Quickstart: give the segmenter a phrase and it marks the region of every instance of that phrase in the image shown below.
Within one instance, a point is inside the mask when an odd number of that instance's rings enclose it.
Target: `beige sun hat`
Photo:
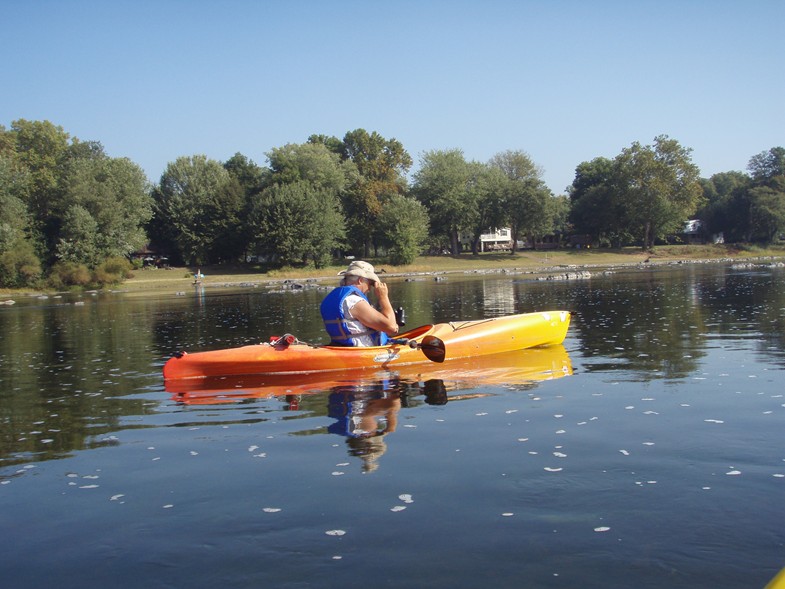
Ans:
[[[339,273],[339,275],[350,275],[362,277],[377,282],[381,282],[381,281],[375,272],[373,265],[364,261],[352,261],[349,265],[347,269]]]

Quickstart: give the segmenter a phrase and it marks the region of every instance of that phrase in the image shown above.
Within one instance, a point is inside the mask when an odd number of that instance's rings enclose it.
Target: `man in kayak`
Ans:
[[[387,285],[381,282],[370,263],[363,261],[352,261],[346,270],[340,273],[343,277],[339,286],[329,293],[321,303],[320,310],[332,345],[359,346],[367,346],[384,345],[387,341],[387,336],[395,335],[398,331],[395,313],[389,299]],[[371,289],[375,290],[379,306],[379,311],[370,304],[367,295]]]

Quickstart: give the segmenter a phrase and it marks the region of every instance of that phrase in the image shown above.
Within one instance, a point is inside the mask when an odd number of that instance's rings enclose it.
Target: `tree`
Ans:
[[[92,268],[107,258],[124,257],[145,244],[147,238],[144,228],[152,216],[152,199],[147,179],[140,167],[126,158],[109,158],[93,150],[92,156],[75,159],[69,162],[63,184],[60,206],[64,212],[57,214],[61,219],[61,227],[56,248],[58,258],[81,262]]]
[[[147,180],[141,169],[125,158],[109,158],[99,142],[73,139],[61,128],[49,122],[19,120],[14,122],[10,131],[1,130],[0,151],[0,189],[7,213],[16,210],[20,202],[25,209],[21,214],[13,213],[16,234],[34,246],[38,257],[48,267],[60,259],[66,258],[93,266],[110,257],[124,256],[145,242],[144,223],[151,217],[151,204]]]
[[[343,201],[349,225],[349,234],[355,248],[362,249],[366,256],[370,255],[370,249],[377,230],[377,221],[382,209],[382,202],[387,195],[404,193],[406,188],[405,174],[412,165],[412,159],[397,139],[386,139],[376,132],[369,133],[362,128],[346,133],[342,142],[342,157],[356,166],[358,174],[354,183],[347,187]]]
[[[15,288],[31,285],[40,278],[42,271],[41,262],[36,254],[33,242],[28,239],[27,232],[30,223],[24,196],[28,184],[25,171],[16,166],[10,157],[12,153],[0,148],[0,287]]]
[[[237,179],[232,177],[222,164],[203,155],[189,157],[181,157],[168,165],[161,178],[160,185],[154,192],[156,220],[155,226],[160,238],[173,244],[184,261],[194,265],[219,262],[239,257],[246,246],[241,240],[240,222],[238,216],[243,204],[242,189]]]
[[[570,203],[569,198],[565,195],[559,195],[557,196],[551,196],[548,200],[548,211],[550,219],[551,232],[557,234],[560,238],[569,233],[571,229],[568,221],[570,208]]]
[[[779,147],[774,147],[751,158],[748,167],[752,177],[752,185],[748,191],[750,238],[761,240],[768,243],[772,242],[785,228],[785,148]]]
[[[618,247],[630,237],[619,193],[614,187],[614,161],[607,158],[599,157],[593,160],[579,164],[576,168],[575,178],[569,191],[570,205],[569,219],[576,233],[590,235],[599,243],[608,242]]]
[[[505,199],[505,191],[507,184],[507,180],[503,172],[495,167],[477,162],[469,162],[469,177],[467,188],[471,196],[469,197],[475,204],[473,215],[466,219],[466,228],[471,234],[471,249],[474,256],[479,254],[481,235],[490,229],[498,228],[504,224],[508,218]]]
[[[225,169],[238,185],[242,194],[242,205],[238,215],[240,220],[239,224],[233,234],[233,241],[236,247],[236,253],[248,254],[246,250],[252,241],[252,237],[247,221],[255,199],[263,189],[270,181],[271,171],[267,168],[263,168],[242,154],[238,152],[223,164]]]
[[[54,259],[53,252],[58,239],[59,221],[57,210],[60,199],[63,167],[68,156],[70,137],[60,126],[56,126],[48,121],[29,121],[21,119],[13,122],[3,142],[5,151],[12,155],[15,165],[24,170],[27,184],[23,192],[30,223],[29,230],[39,258],[50,264]]]
[[[763,152],[752,157],[748,165],[753,181],[758,184],[767,182],[778,176],[785,176],[785,148],[781,147],[775,147]]]
[[[507,179],[504,201],[506,212],[506,219],[510,225],[512,237],[511,254],[516,252],[518,239],[524,235],[529,235],[533,244],[537,237],[547,234],[552,228],[552,220],[547,211],[548,203],[551,194],[542,179],[542,171],[525,152],[508,150],[494,156],[491,160],[491,165],[502,171]]]
[[[468,189],[471,176],[471,169],[461,150],[430,151],[423,154],[419,170],[414,174],[412,191],[416,198],[425,205],[429,213],[432,228],[435,233],[445,236],[449,241],[452,254],[457,255],[461,252],[460,237],[461,230],[472,228],[466,220],[476,218],[476,207],[475,194]]]
[[[328,149],[325,145],[317,143],[307,143],[303,144],[288,144],[282,147],[272,149],[267,155],[270,165],[270,173],[267,185],[274,184],[284,184],[305,181],[316,187],[330,191],[337,195],[343,194],[348,184],[356,179],[356,168],[350,163],[342,163],[340,156]]]
[[[24,196],[27,184],[26,173],[17,167],[11,158],[0,152],[0,253],[7,251],[17,241],[25,239],[25,232],[29,224],[29,220]]]
[[[344,145],[342,140],[334,136],[329,136],[321,134],[313,134],[308,138],[307,142],[313,144],[322,144],[330,151],[342,157],[344,153]]]
[[[269,172],[242,154],[238,152],[223,164],[230,175],[236,179],[242,188],[245,194],[249,196],[260,192],[264,185],[265,179]]]
[[[282,184],[274,184],[263,191],[253,206],[250,217],[250,225],[256,246],[261,251],[274,254],[283,264],[312,264],[319,269],[331,261],[333,251],[341,247],[345,236],[345,221],[340,209],[340,204],[335,194],[327,189],[319,188],[306,180]]]
[[[748,191],[751,185],[751,178],[742,172],[732,171],[715,174],[708,179],[701,179],[700,182],[703,193],[704,204],[697,213],[697,218],[701,220],[708,234],[723,234],[726,241],[738,241],[748,239],[750,231],[750,217]]]
[[[633,233],[637,233],[644,249],[652,248],[655,240],[677,231],[698,208],[702,193],[698,180],[699,170],[691,161],[691,149],[682,147],[678,142],[663,135],[655,138],[653,146],[642,146],[636,142],[622,152],[614,161],[614,179],[615,189],[620,191],[626,219]]]
[[[397,194],[390,196],[384,204],[379,219],[379,226],[384,243],[388,246],[388,252],[391,264],[400,265],[411,264],[419,256],[428,237],[429,224],[427,211],[423,205],[416,199]]]
[[[779,175],[770,180],[768,185],[760,185],[750,189],[749,193],[750,205],[750,229],[753,237],[767,243],[774,242],[780,232],[785,230],[785,176]]]

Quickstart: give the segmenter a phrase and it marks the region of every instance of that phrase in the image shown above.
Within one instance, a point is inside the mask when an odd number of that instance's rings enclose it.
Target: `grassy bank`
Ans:
[[[785,258],[785,245],[767,248],[743,247],[727,245],[696,245],[692,246],[660,246],[652,253],[643,252],[638,248],[626,248],[618,250],[600,249],[524,251],[512,255],[508,253],[486,253],[476,256],[465,254],[458,256],[425,256],[418,258],[414,264],[396,267],[370,258],[382,276],[391,278],[421,274],[464,273],[468,272],[517,271],[547,274],[567,267],[584,268],[599,268],[641,264],[651,264],[687,261],[744,259]],[[337,275],[346,265],[317,269],[286,268],[271,270],[249,266],[228,266],[202,267],[203,285],[224,286],[262,284],[276,281],[311,279],[333,284],[337,281]],[[148,269],[135,271],[133,277],[112,289],[133,292],[171,292],[182,291],[192,287],[195,268]],[[34,294],[29,290],[0,290],[0,300],[16,296]]]
[[[413,265],[395,266],[371,259],[383,278],[421,274],[454,273],[513,270],[548,273],[567,267],[587,268],[684,261],[785,257],[785,247],[761,248],[741,248],[733,246],[715,245],[697,246],[666,246],[658,248],[652,253],[646,253],[637,248],[627,248],[619,250],[569,250],[525,251],[511,255],[507,253],[487,253],[476,256],[465,254],[457,257],[445,256],[419,257]],[[299,280],[311,279],[333,283],[337,280],[337,273],[346,267],[341,265],[320,269],[305,269],[287,268],[268,271],[247,267],[227,267],[221,266],[200,268],[204,276],[201,282],[207,286],[253,284],[290,279]],[[136,291],[143,290],[181,290],[192,285],[194,269],[175,268],[137,271],[134,277],[123,284],[122,290]]]

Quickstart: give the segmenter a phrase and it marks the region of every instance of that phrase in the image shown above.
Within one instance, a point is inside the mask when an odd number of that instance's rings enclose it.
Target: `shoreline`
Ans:
[[[785,248],[777,247],[756,251],[745,250],[723,246],[672,246],[658,248],[653,252],[643,252],[639,248],[628,250],[549,250],[517,252],[513,257],[508,253],[496,253],[477,256],[466,255],[457,257],[422,257],[410,266],[397,267],[373,262],[382,279],[422,280],[460,274],[484,275],[501,274],[530,276],[537,280],[590,278],[593,270],[607,272],[618,270],[641,269],[669,265],[717,263],[770,265],[785,260]],[[197,285],[213,288],[257,288],[261,286],[281,286],[283,290],[295,290],[307,287],[333,286],[343,266],[335,266],[319,269],[285,269],[263,272],[244,267],[201,267],[204,277],[195,284],[192,270],[185,267],[136,270],[133,277],[114,287],[92,290],[58,292],[42,290],[0,290],[0,305],[13,304],[10,299],[67,294],[123,293],[128,294],[181,294]]]

